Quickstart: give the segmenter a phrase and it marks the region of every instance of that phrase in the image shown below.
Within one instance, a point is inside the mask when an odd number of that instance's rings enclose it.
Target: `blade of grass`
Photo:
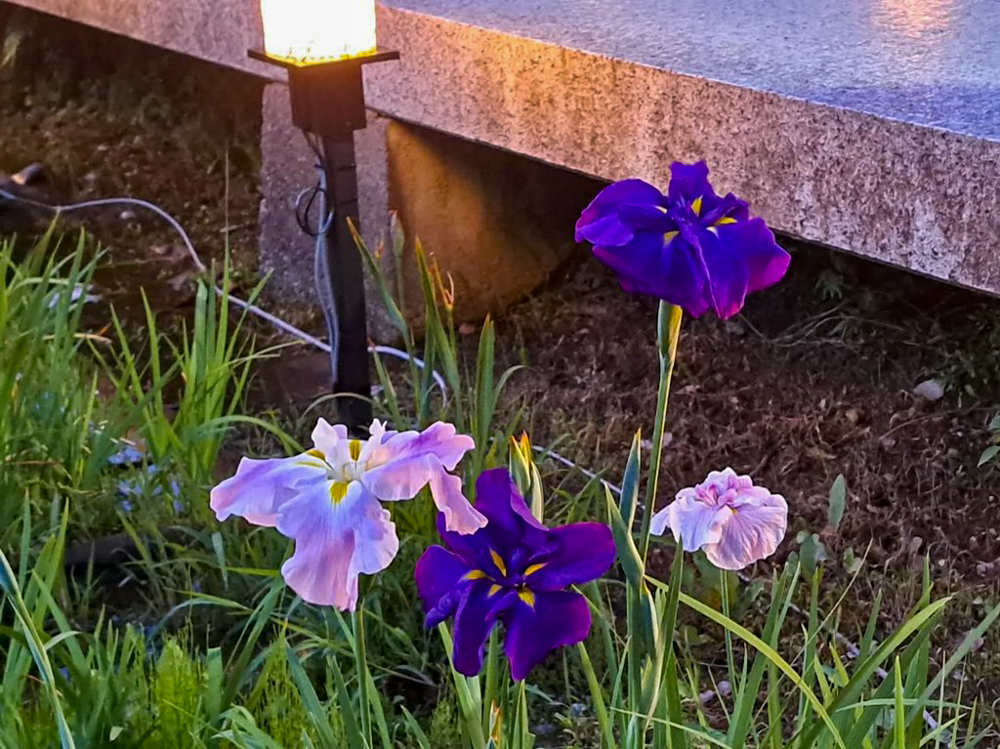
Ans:
[[[12,569],[5,554],[0,549],[0,587],[12,601],[14,613],[26,637],[31,654],[35,662],[52,706],[60,742],[62,749],[75,749],[75,743],[64,713],[60,697],[56,687],[54,671],[39,633],[26,606]]]

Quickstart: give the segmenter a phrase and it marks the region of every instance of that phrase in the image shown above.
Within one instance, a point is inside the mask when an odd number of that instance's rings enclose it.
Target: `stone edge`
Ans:
[[[717,189],[730,190],[750,200],[753,209],[780,232],[986,292],[1000,294],[1000,258],[995,248],[1000,232],[1000,143],[993,141],[677,73],[414,12],[380,6],[380,43],[403,51],[402,61],[373,67],[366,72],[368,105],[382,114],[608,180],[637,177],[663,185],[671,161],[706,159],[712,168]]]

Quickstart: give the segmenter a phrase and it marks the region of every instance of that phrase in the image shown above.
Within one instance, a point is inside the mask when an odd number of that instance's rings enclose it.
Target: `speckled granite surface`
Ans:
[[[382,43],[402,50],[403,60],[371,68],[367,79],[369,104],[387,114],[609,180],[635,176],[661,183],[671,160],[705,159],[712,165],[717,186],[750,199],[755,210],[780,231],[980,290],[1000,294],[1000,97],[989,94],[993,78],[1000,79],[1000,55],[989,44],[1000,18],[1000,4],[986,0],[958,4],[964,13],[944,13],[955,5],[925,0],[910,5],[938,9],[921,26],[888,26],[887,18],[910,18],[900,3],[848,0],[816,17],[794,12],[791,3],[770,2],[776,11],[765,18],[734,14],[737,4],[713,0],[574,1],[394,0],[379,13]],[[891,33],[902,37],[881,59],[875,35]],[[972,8],[982,11],[978,21],[964,17]],[[868,12],[868,32],[862,33],[862,12]],[[951,39],[964,28],[966,41]],[[938,48],[927,39],[942,37]]]
[[[995,0],[838,0],[834,2],[697,0],[388,0],[387,5],[500,31],[577,50],[745,87],[820,102],[1000,140],[1000,3]]]
[[[262,28],[259,0],[6,0],[11,3],[65,18],[230,67],[258,73],[268,77],[277,77],[270,67],[247,59],[247,48],[262,46]]]
[[[403,61],[372,66],[367,72],[368,104],[383,114],[606,179],[638,176],[660,183],[671,160],[708,159],[719,187],[740,192],[778,230],[967,286],[1000,294],[1000,0],[841,0],[837,2],[690,0],[388,0],[380,10],[381,43],[401,50]],[[258,0],[14,0],[19,3],[243,69],[253,69],[244,49],[260,43]]]

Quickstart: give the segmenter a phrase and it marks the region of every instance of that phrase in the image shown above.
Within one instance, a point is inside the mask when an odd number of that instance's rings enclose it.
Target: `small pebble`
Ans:
[[[937,380],[930,379],[922,382],[913,389],[913,394],[919,397],[932,402],[940,400],[944,396],[945,392],[943,385]]]

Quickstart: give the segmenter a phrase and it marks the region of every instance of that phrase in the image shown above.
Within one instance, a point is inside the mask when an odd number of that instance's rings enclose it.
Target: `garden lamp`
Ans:
[[[377,45],[374,0],[260,0],[264,32],[264,50],[249,50],[252,58],[287,69],[293,124],[305,133],[316,153],[323,176],[318,191],[321,221],[318,240],[317,285],[329,331],[334,392],[348,396],[338,400],[341,420],[353,431],[368,427],[372,417],[367,325],[362,261],[351,234],[347,220],[358,222],[358,193],[353,132],[367,127],[362,70],[365,64],[399,58],[399,52],[380,50]],[[324,224],[328,212],[333,220]]]

